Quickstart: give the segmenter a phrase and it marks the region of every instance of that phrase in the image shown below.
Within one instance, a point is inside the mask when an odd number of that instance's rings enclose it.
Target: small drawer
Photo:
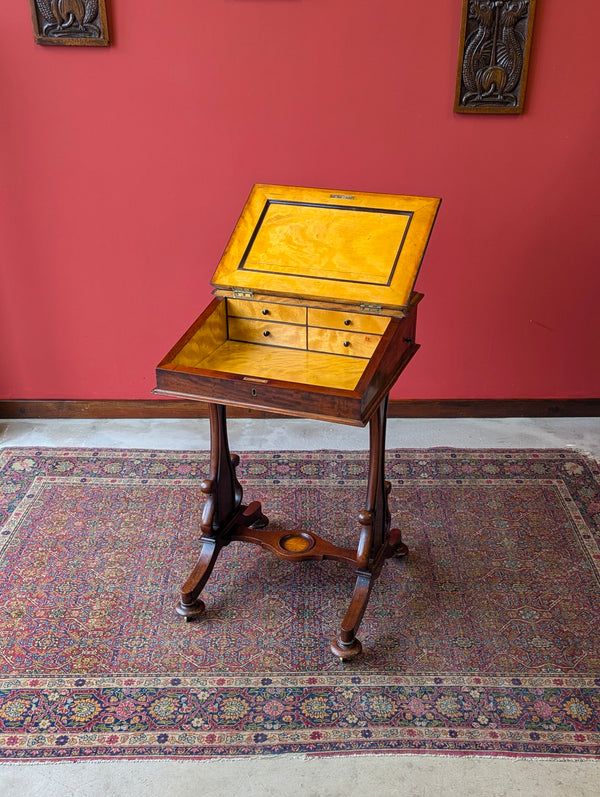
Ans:
[[[327,328],[332,329],[345,329],[349,331],[371,333],[382,335],[389,323],[389,317],[332,310],[308,308],[308,323],[310,326]]]
[[[266,322],[230,317],[228,321],[228,336],[230,340],[259,344],[300,349],[306,349],[306,326]]]
[[[255,319],[262,319],[268,321],[283,322],[295,324],[306,324],[306,308],[303,306],[291,305],[268,302],[261,302],[253,300],[237,299],[227,298],[228,317]]]
[[[308,327],[308,346],[309,350],[366,358],[371,357],[381,338],[377,335],[341,331],[312,327]]]

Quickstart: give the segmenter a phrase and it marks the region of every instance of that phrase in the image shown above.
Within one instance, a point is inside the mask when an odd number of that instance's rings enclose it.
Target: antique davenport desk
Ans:
[[[212,280],[215,298],[157,367],[157,394],[208,401],[210,413],[211,449],[209,478],[200,483],[206,498],[200,525],[203,539],[200,558],[183,586],[177,612],[189,620],[200,616],[206,607],[200,597],[222,548],[233,541],[252,542],[289,561],[333,559],[346,562],[356,570],[356,585],[338,636],[331,642],[332,653],[346,661],[362,651],[356,635],[374,583],[386,559],[408,553],[398,529],[391,529],[388,499],[390,484],[384,478],[386,409],[389,391],[416,351],[415,334],[417,306],[422,297],[412,289],[441,200],[432,198],[344,192],[258,184],[252,191]],[[357,549],[339,547],[306,530],[270,531],[260,503],[242,504],[243,490],[235,474],[240,457],[230,454],[226,424],[226,405],[370,427],[369,472],[364,507],[357,519]]]

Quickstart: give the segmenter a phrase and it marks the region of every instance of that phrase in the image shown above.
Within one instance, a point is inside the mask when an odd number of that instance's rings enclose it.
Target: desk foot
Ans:
[[[401,533],[400,529],[391,529],[389,533],[389,538],[386,551],[385,558],[395,557],[396,558],[400,558],[404,557],[408,554],[409,550],[406,544],[402,542]]]
[[[343,643],[341,639],[337,638],[332,641],[330,651],[343,662],[349,661],[358,655],[362,652],[362,645],[358,639],[354,638],[350,644]]]
[[[197,618],[205,613],[205,605],[203,601],[198,598],[193,604],[184,604],[180,601],[176,604],[175,610],[179,615],[184,617],[187,622]]]
[[[261,505],[260,502],[252,501],[247,507],[243,508],[242,513],[235,519],[235,523],[238,527],[254,529],[263,529],[267,527],[269,523],[269,518],[262,513]]]

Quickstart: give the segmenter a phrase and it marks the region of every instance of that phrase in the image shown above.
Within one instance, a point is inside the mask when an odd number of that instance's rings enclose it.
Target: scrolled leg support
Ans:
[[[331,652],[343,661],[348,661],[361,653],[362,645],[356,635],[369,599],[373,584],[372,574],[367,572],[359,572],[350,605],[342,622],[340,634],[331,644]]]

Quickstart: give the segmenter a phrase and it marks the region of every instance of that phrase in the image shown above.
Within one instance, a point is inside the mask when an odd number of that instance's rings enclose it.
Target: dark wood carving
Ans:
[[[109,38],[105,0],[30,0],[35,42],[39,44],[58,45],[103,46],[109,45]]]
[[[522,113],[523,109],[536,0],[463,0],[462,19],[454,111],[462,113]]]

